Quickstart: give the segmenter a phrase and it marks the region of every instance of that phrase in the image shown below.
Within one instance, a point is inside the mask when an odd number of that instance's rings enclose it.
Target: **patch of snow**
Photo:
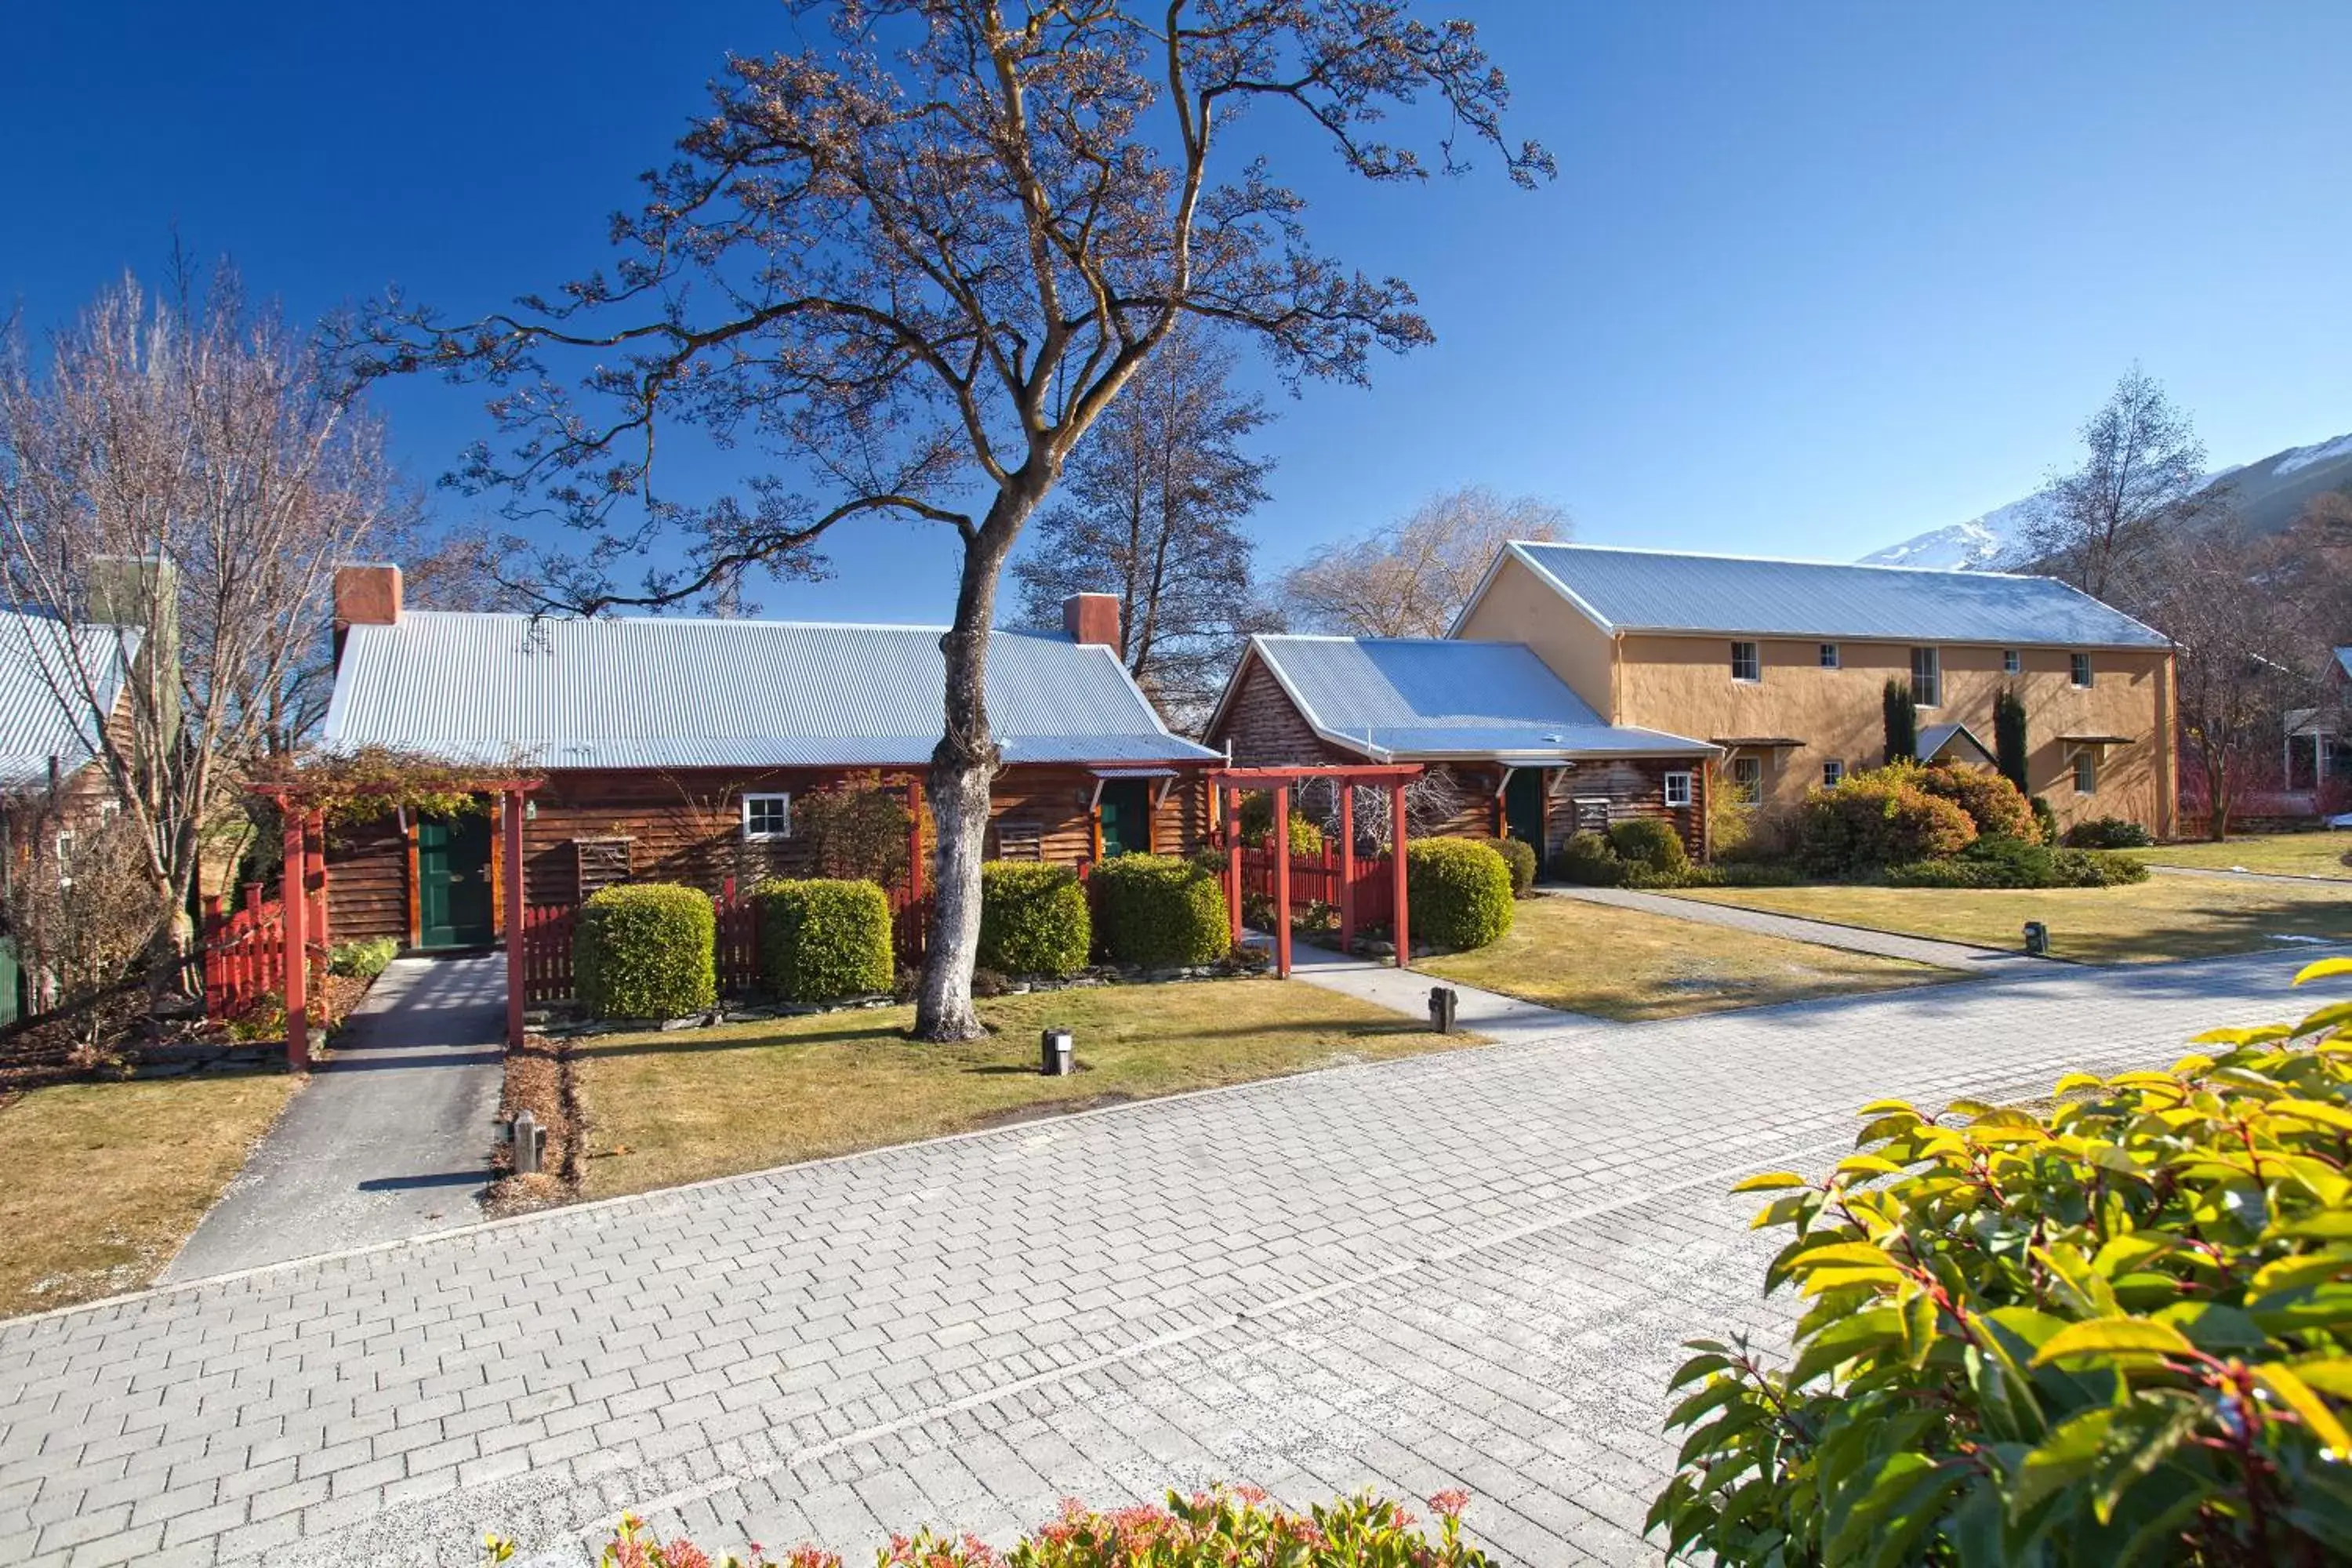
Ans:
[[[2334,939],[2297,933],[2270,933],[2269,940],[2280,942],[2311,945],[2334,945]]]
[[[2273,475],[2284,475],[2316,463],[2352,454],[2352,435],[2347,435],[2329,441],[2291,450],[2280,458],[2273,470]]]
[[[2000,571],[2021,563],[2031,556],[2022,540],[2039,496],[2009,504],[1968,521],[1925,532],[1863,557],[1863,563],[1965,571]]]

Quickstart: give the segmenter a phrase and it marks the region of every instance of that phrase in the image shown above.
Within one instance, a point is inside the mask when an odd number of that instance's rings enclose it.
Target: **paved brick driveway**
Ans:
[[[1554,1041],[1339,1071],[742,1178],[197,1285],[0,1327],[0,1555],[34,1562],[195,1562],[467,1563],[484,1528],[517,1534],[544,1562],[578,1562],[581,1534],[625,1506],[726,1542],[815,1538],[849,1549],[927,1518],[1004,1532],[1073,1491],[1107,1502],[1230,1476],[1302,1500],[1368,1483],[1419,1493],[1458,1481],[1477,1494],[1470,1522],[1511,1561],[1640,1560],[1639,1515],[1668,1458],[1655,1433],[1662,1377],[1686,1333],[1780,1321],[1752,1293],[1762,1255],[1725,1182],[1754,1165],[1822,1160],[1851,1136],[1850,1109],[1883,1092],[1934,1098],[2037,1088],[2062,1068],[2162,1059],[2199,1027],[2284,1016],[2295,954],[2156,969],[2077,971],[1570,1035]]]

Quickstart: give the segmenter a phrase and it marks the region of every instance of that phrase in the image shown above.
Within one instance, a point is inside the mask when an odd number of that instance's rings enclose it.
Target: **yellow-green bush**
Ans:
[[[776,995],[796,1004],[814,1004],[890,991],[895,976],[891,910],[883,889],[872,880],[772,879],[754,888],[761,980]]]
[[[1514,897],[1526,896],[1532,889],[1538,868],[1538,857],[1535,847],[1524,840],[1514,837],[1506,837],[1493,842],[1505,861],[1509,876]]]
[[[1174,856],[1127,855],[1106,859],[1092,871],[1096,935],[1107,958],[1154,968],[1206,963],[1224,956],[1231,948],[1231,922],[1222,883],[1192,861]]]
[[[1892,865],[1940,858],[1958,853],[1979,836],[1974,823],[1958,805],[1919,788],[1916,765],[1900,763],[1849,776],[1833,788],[1809,791],[1800,818],[1800,857],[1810,869],[1825,875],[1852,875]]]
[[[600,890],[582,905],[573,935],[574,984],[580,1001],[599,1018],[667,1018],[705,1011],[716,1003],[715,915],[710,897],[693,888],[661,884],[627,884]]]
[[[1514,918],[1510,875],[1504,859],[1490,842],[1458,838],[1435,838],[1409,843],[1407,849],[1408,913],[1412,939],[1435,948],[1462,952],[1485,947],[1508,932]]]
[[[1630,817],[1611,825],[1608,836],[1611,847],[1627,865],[1670,879],[1687,871],[1691,863],[1682,837],[1670,822],[1656,817]]]
[[[1085,889],[1070,868],[1034,862],[992,861],[982,866],[982,906],[978,954],[979,966],[1010,975],[1067,976],[1085,967],[1092,946],[1091,915]]]

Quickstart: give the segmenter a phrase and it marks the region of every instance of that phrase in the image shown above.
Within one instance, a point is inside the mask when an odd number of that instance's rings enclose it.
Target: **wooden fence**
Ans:
[[[225,910],[219,898],[207,899],[201,956],[206,1016],[215,1018],[239,1014],[267,994],[284,994],[284,912],[281,900],[263,899],[259,885],[247,884],[241,905]]]
[[[1389,854],[1358,855],[1353,866],[1353,920],[1357,927],[1392,925],[1394,917],[1394,895]],[[1341,865],[1339,852],[1327,841],[1318,856],[1291,856],[1291,893],[1294,916],[1310,903],[1337,909],[1340,903]],[[1274,897],[1275,855],[1270,842],[1242,850],[1242,893]]]

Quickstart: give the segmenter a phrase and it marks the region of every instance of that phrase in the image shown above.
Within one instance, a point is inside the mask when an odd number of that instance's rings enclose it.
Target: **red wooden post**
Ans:
[[[1226,791],[1223,827],[1226,841],[1229,913],[1233,942],[1237,949],[1242,942],[1244,925],[1243,902],[1243,847],[1240,824],[1241,790],[1234,788]]]
[[[1337,900],[1339,911],[1341,949],[1344,954],[1353,952],[1355,923],[1354,880],[1355,875],[1354,830],[1352,805],[1353,786],[1342,778],[1338,786],[1339,798],[1339,888]]]
[[[525,941],[523,933],[524,879],[522,830],[525,795],[519,789],[505,793],[501,824],[505,888],[504,920],[507,952],[507,1009],[506,1037],[509,1049],[520,1049],[524,1040],[525,995],[529,984],[524,972]]]
[[[1276,926],[1275,933],[1277,975],[1287,978],[1291,972],[1291,861],[1289,826],[1290,785],[1286,780],[1276,784],[1274,791],[1273,845]]]
[[[1400,778],[1391,783],[1391,811],[1392,825],[1392,860],[1393,933],[1396,950],[1395,960],[1398,968],[1410,967],[1410,941],[1408,909],[1406,801],[1404,782]]]
[[[284,862],[281,882],[284,968],[283,984],[289,1066],[291,1070],[305,1071],[310,1066],[307,995],[307,860],[304,816],[289,805],[284,806]]]
[[[310,837],[316,843],[316,855],[312,865],[316,884],[316,902],[313,912],[316,944],[323,949],[331,947],[329,883],[323,812],[311,814],[309,827]]]

